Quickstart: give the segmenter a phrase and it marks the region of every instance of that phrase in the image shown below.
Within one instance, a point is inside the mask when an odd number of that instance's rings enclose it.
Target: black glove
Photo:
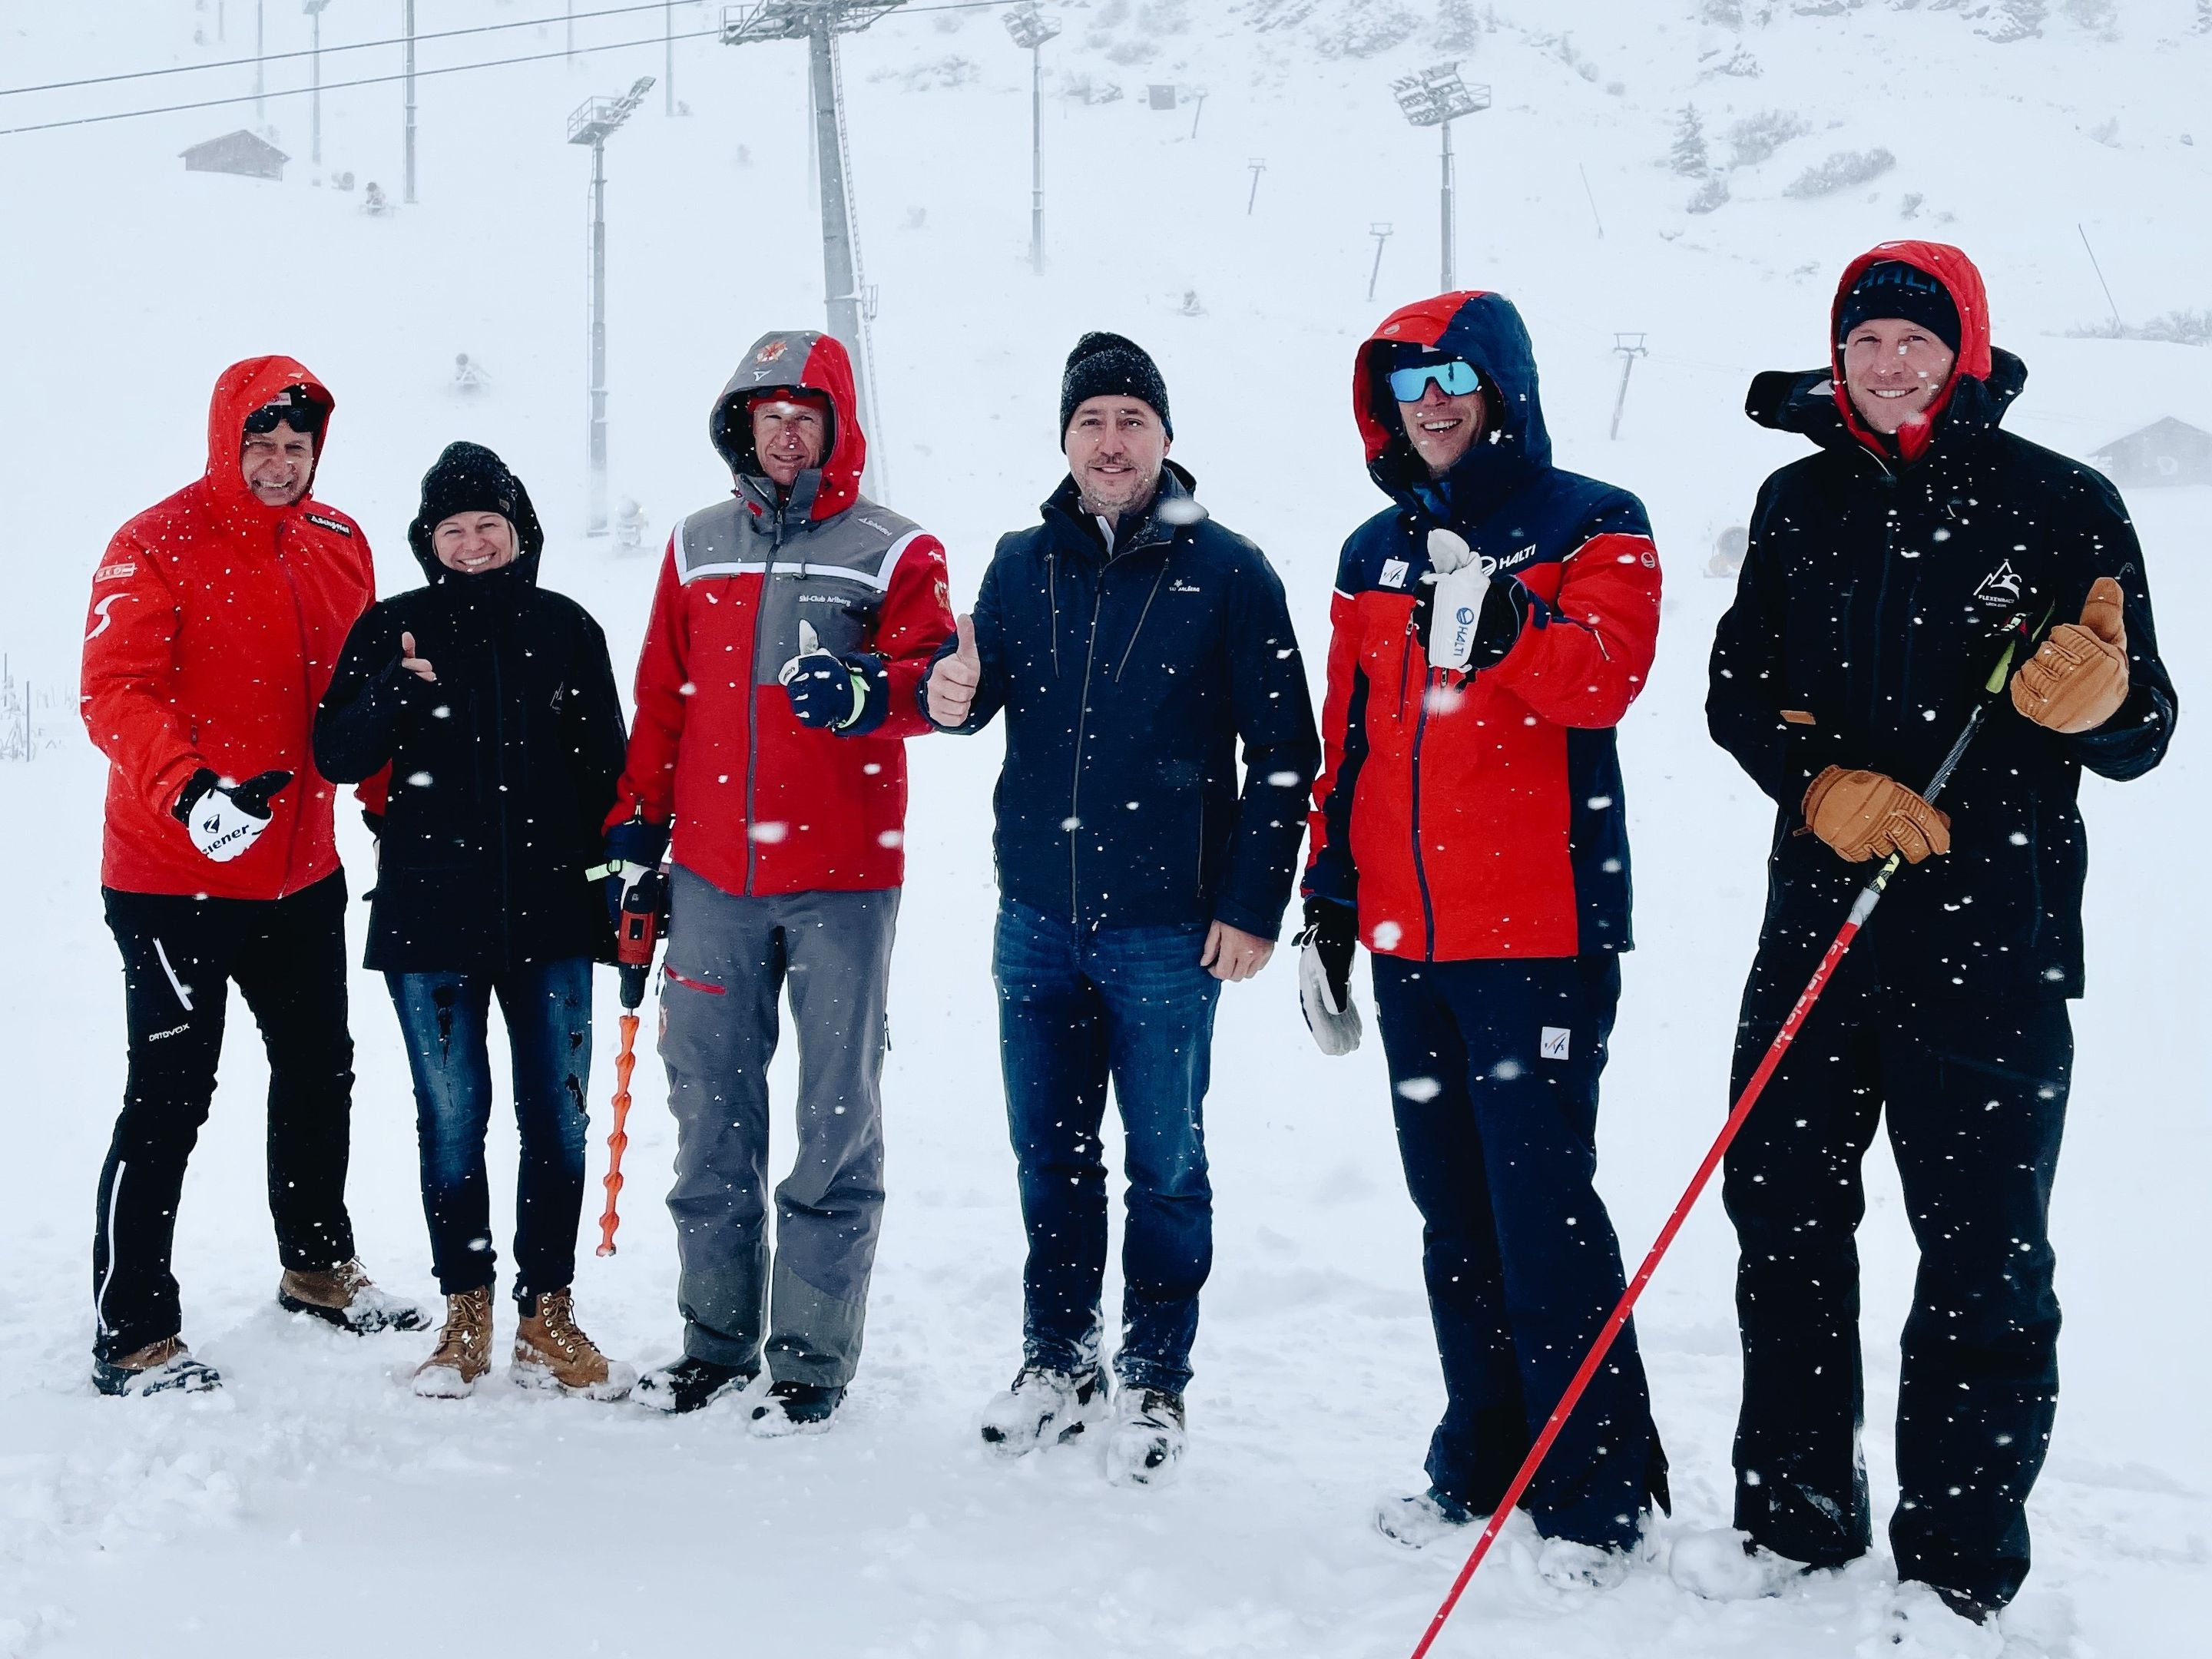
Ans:
[[[271,798],[291,781],[295,774],[286,769],[266,770],[240,783],[226,785],[212,769],[202,767],[188,781],[172,811],[187,830],[198,850],[214,862],[227,862],[245,854],[267,828],[272,817]]]
[[[605,894],[611,921],[619,924],[623,901],[631,886],[659,866],[671,842],[672,825],[649,823],[639,815],[619,824],[606,835],[605,848]]]
[[[1338,1056],[1357,1048],[1362,1034],[1361,1020],[1350,999],[1350,978],[1357,939],[1357,913],[1355,908],[1318,896],[1308,896],[1304,904],[1305,925],[1296,940],[1300,948],[1299,988],[1302,1012],[1323,1054]]]
[[[845,735],[862,735],[879,726],[890,710],[890,690],[887,671],[881,659],[868,653],[838,654],[821,648],[811,624],[799,623],[799,653],[784,665],[780,675],[795,718],[806,726]]]

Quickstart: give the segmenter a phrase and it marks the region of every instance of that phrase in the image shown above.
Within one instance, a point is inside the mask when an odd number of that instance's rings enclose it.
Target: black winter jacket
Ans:
[[[2064,737],[2022,719],[2002,694],[1938,804],[1952,818],[1953,851],[1899,875],[1875,924],[1853,949],[1874,956],[1885,984],[1910,994],[2079,997],[2083,987],[2081,906],[2087,854],[2075,797],[2081,768],[2121,781],[2157,766],[2172,735],[2178,701],[2158,650],[2142,553],[2120,496],[2098,472],[1999,428],[2027,374],[2018,358],[1997,350],[1988,380],[1960,380],[1927,453],[1915,464],[1875,455],[1847,429],[1834,403],[1828,371],[1759,375],[1746,409],[1758,423],[1810,436],[1821,450],[1772,474],[1759,492],[1735,601],[1720,624],[1711,659],[1710,731],[1778,805],[1760,965],[1791,975],[1808,975],[1872,866],[1847,865],[1802,828],[1802,801],[1810,781],[1830,764],[1875,770],[1922,789],[1960,729],[2001,653],[2005,625],[2074,622],[2095,578],[2112,575],[2124,588],[2132,691],[2116,717],[2092,732]]]
[[[1277,937],[1297,862],[1305,801],[1321,754],[1307,683],[1279,580],[1258,547],[1213,522],[1193,497],[1191,476],[1170,462],[1153,505],[1139,522],[1124,526],[1111,556],[1067,480],[1043,506],[1042,525],[1001,538],[973,611],[983,679],[963,732],[980,731],[1003,707],[1008,720],[1005,765],[995,793],[995,850],[1002,894],[1081,927],[1181,926],[1219,921],[1266,939]],[[1244,775],[1240,792],[1236,749],[1242,739]],[[927,679],[917,695],[927,714]]]
[[[516,561],[498,571],[465,576],[447,571],[423,544],[415,549],[431,584],[378,602],[356,623],[314,726],[316,765],[332,781],[356,781],[392,763],[390,802],[380,824],[380,858],[365,965],[381,971],[500,973],[521,964],[586,957],[611,961],[612,935],[601,888],[583,873],[600,861],[603,821],[611,808],[627,747],[622,709],[602,629],[575,601],[537,586],[539,538],[532,522]],[[399,635],[409,631],[438,678],[427,684],[399,666]]]

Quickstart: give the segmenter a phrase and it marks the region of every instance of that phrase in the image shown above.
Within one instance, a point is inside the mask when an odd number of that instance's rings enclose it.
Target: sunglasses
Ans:
[[[1395,401],[1405,405],[1420,402],[1427,385],[1432,381],[1446,396],[1466,396],[1480,390],[1481,375],[1474,365],[1462,359],[1451,358],[1392,371],[1387,379]]]

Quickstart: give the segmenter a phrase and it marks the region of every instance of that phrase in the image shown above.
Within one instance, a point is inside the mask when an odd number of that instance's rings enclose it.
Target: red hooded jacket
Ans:
[[[938,539],[860,494],[866,450],[849,357],[835,337],[795,330],[757,341],[714,406],[709,433],[738,481],[732,498],[688,517],[672,535],[637,669],[635,723],[610,829],[634,815],[672,826],[674,860],[726,892],[742,895],[887,889],[902,884],[907,783],[903,739],[931,731],[916,704],[916,690],[939,643],[954,632],[943,548]],[[888,712],[868,731],[842,733],[810,727],[796,719],[778,675],[798,650],[802,620],[829,652],[879,659],[888,681]],[[778,390],[819,392],[832,406],[829,454],[781,495],[763,478],[750,435],[749,402],[757,393]]]
[[[112,538],[94,576],[82,661],[81,710],[92,740],[109,759],[101,884],[119,890],[267,901],[289,895],[337,871],[332,786],[314,769],[313,721],[350,626],[374,598],[371,550],[355,521],[308,496],[284,508],[264,506],[247,489],[240,463],[245,417],[296,385],[327,411],[316,461],[328,441],[331,394],[299,362],[274,356],[242,361],[222,374],[210,402],[205,475],[127,523]],[[172,811],[185,783],[204,766],[234,781],[276,768],[295,775],[274,799],[271,824],[247,852],[225,864],[202,856]],[[360,787],[364,802],[380,808],[385,789],[380,777]]]

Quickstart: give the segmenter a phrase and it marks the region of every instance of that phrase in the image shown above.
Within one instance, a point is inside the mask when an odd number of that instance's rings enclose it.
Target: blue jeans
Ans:
[[[1201,1122],[1219,983],[1200,965],[1204,927],[1084,929],[1010,900],[1000,908],[994,952],[1005,1080],[1028,1248],[1024,1277],[1024,1353],[1028,1363],[1079,1372],[1098,1364],[1108,1216],[1100,1135],[1109,1076],[1126,1133],[1127,1212],[1123,1253],[1124,1311],[1115,1372],[1123,1384],[1181,1393],[1188,1383],[1200,1292],[1212,1265],[1212,1207]]]
[[[489,1002],[496,996],[508,1030],[520,1147],[514,1244],[517,1300],[571,1284],[584,1187],[592,1030],[590,960],[578,957],[524,966],[501,975],[391,972],[386,976],[405,1042],[416,1097],[421,1181],[436,1275],[442,1294],[459,1294],[491,1285],[495,1277],[484,1152],[493,1097],[487,1031]]]

